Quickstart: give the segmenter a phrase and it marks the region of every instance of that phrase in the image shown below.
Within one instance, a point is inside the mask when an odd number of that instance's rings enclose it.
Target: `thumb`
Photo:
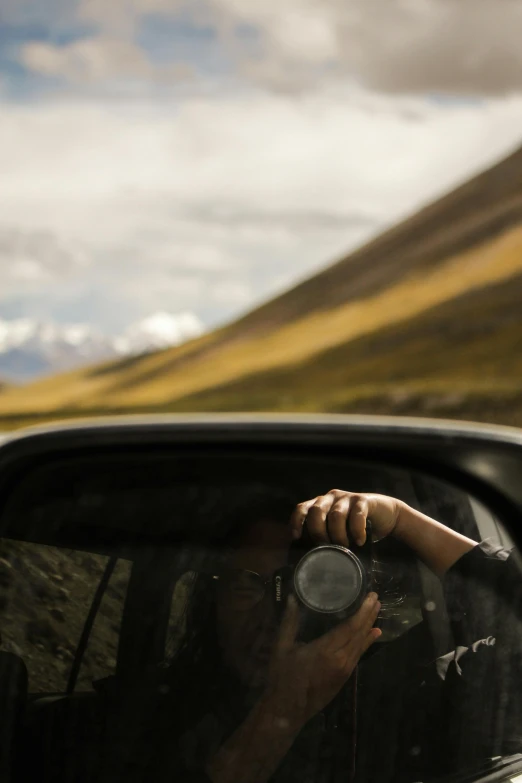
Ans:
[[[297,634],[299,627],[299,608],[294,595],[290,594],[288,598],[275,649],[277,654],[285,653],[289,651],[294,647]]]

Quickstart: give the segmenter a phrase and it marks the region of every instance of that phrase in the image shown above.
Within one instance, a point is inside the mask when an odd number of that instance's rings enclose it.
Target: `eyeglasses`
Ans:
[[[221,582],[238,608],[247,610],[257,606],[264,598],[268,586],[274,582],[274,576],[266,579],[256,572],[243,569],[230,569],[218,575],[214,575],[213,579]]]

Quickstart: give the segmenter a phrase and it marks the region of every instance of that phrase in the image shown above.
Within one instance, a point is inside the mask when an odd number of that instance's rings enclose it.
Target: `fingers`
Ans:
[[[299,608],[295,597],[291,594],[288,599],[275,648],[276,654],[283,654],[288,652],[294,647],[299,627],[300,618],[299,613]]]
[[[367,496],[334,489],[325,494],[299,504],[292,515],[290,522],[293,537],[299,540],[305,527],[311,539],[316,544],[331,543],[348,547],[351,541],[362,547],[366,540],[366,525],[369,509],[369,502]]]
[[[382,635],[382,631],[378,628],[372,628],[364,641],[359,657],[366,652],[373,643]]]
[[[345,645],[345,649],[353,645],[355,649],[364,648],[368,635],[371,635],[375,631],[374,637],[377,638],[381,635],[381,630],[373,627],[377,619],[381,605],[377,600],[369,615],[358,629],[356,633],[348,641]]]
[[[370,593],[365,599],[361,607],[353,616],[342,622],[323,636],[321,640],[324,644],[333,649],[341,649],[352,643],[356,640],[356,647],[362,638],[364,640],[372,628],[378,616],[381,606],[376,593]]]
[[[306,527],[309,535],[312,541],[317,544],[326,543],[330,543],[327,527],[327,518],[335,502],[336,498],[332,493],[327,493],[326,495],[317,497],[314,502],[309,508],[306,517]]]
[[[347,628],[345,637],[346,641],[345,644],[349,644],[356,636],[360,636],[365,637],[366,635],[374,625],[378,617],[381,606],[376,593],[372,593],[365,600],[363,604],[356,614],[346,622]]]
[[[366,526],[368,514],[368,501],[365,497],[355,496],[352,499],[351,508],[349,518],[349,527],[350,533],[353,539],[358,546],[362,546],[366,540]]]
[[[364,636],[361,635],[350,645],[337,651],[336,657],[345,681],[350,677],[363,655],[382,634],[380,629],[373,628]]]
[[[345,494],[336,499],[331,508],[327,516],[326,523],[327,534],[331,542],[348,548],[349,544],[349,539],[347,531],[347,520],[350,508],[350,497]]]
[[[294,510],[290,519],[290,526],[292,537],[295,539],[299,539],[302,534],[303,526],[310,508],[315,502],[317,498],[312,499],[298,504]]]
[[[380,629],[372,627],[376,619],[380,606],[379,601],[373,603],[371,611],[365,615],[364,622],[360,625],[356,631],[351,633],[345,645],[329,653],[336,662],[336,669],[341,675],[344,682],[349,678],[358,664],[361,657],[369,648],[383,633]]]
[[[364,637],[362,634],[358,636],[354,643],[342,649],[346,656],[345,661],[345,671],[350,674],[357,665],[362,656],[382,634],[381,630],[377,628],[371,628],[369,632]]]
[[[348,539],[346,533],[346,518],[349,508],[349,493],[338,490],[332,490],[325,494],[300,504],[296,508],[290,522],[294,538],[300,538],[305,525],[312,542],[317,544],[328,543],[335,543],[347,546]]]

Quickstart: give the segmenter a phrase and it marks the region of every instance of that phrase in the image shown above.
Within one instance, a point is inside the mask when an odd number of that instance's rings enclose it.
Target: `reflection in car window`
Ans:
[[[165,496],[155,470],[153,490],[132,477],[132,503],[127,502],[124,480],[119,475],[116,494],[100,492],[95,512],[71,498],[60,522],[60,534],[69,540],[87,531],[110,556],[8,541],[2,553],[5,574],[16,571],[20,595],[40,589],[31,609],[53,627],[70,629],[73,655],[108,561],[117,561],[93,623],[74,694],[51,708],[45,700],[33,702],[32,737],[58,719],[60,741],[40,740],[40,750],[50,767],[44,780],[68,782],[67,770],[88,770],[89,782],[125,779],[127,783],[213,780],[282,783],[297,780],[324,783],[408,783],[487,766],[492,758],[522,753],[522,711],[516,685],[522,677],[521,577],[497,520],[465,493],[431,479],[394,470],[365,474],[362,467],[343,468],[342,475],[359,476],[366,493],[320,490],[322,480],[301,473],[297,482],[228,480],[174,484],[171,470],[165,470]],[[64,643],[27,640],[25,615],[11,611],[22,603],[7,591],[4,605],[10,613],[3,636],[30,669],[32,691],[64,692],[71,665],[62,652]],[[356,508],[371,525],[372,537],[357,544]],[[326,546],[342,547],[342,559],[319,567]],[[33,512],[43,536],[46,506]],[[64,622],[54,610],[59,594],[63,601]],[[326,602],[339,598],[346,602],[334,612]],[[22,506],[21,525],[34,517]],[[348,533],[349,556],[341,540]],[[222,466],[228,478],[236,472]],[[308,575],[298,583],[296,573]]]
[[[484,505],[474,498],[470,496],[469,501],[474,514],[481,538],[491,540],[503,547],[510,549],[514,548],[514,543],[506,530]]]
[[[509,591],[521,581],[519,572],[495,539],[463,554],[441,579],[403,549],[384,546],[378,561],[382,605],[378,623],[384,633],[359,664],[356,683],[352,676],[334,699],[302,724],[268,778],[272,780],[345,780],[346,771],[354,767],[355,780],[417,780],[429,769],[431,776],[483,764],[488,759],[522,751],[522,717],[517,693],[506,695],[506,683],[520,676],[521,625],[505,599]],[[246,743],[257,698],[262,701],[278,627],[269,607],[272,599],[265,575],[285,564],[280,552],[287,511],[282,504],[276,525],[267,524],[267,512],[246,499],[243,514],[244,538],[232,529],[231,536],[208,550],[209,564],[181,577],[173,597],[169,631],[168,662],[158,691],[165,694],[152,744],[154,751],[140,774],[155,774],[158,779],[203,773],[208,762],[237,738],[239,748]],[[474,509],[467,496],[429,482],[420,482],[416,505],[447,513],[449,527],[475,534],[476,543],[481,538]],[[230,565],[248,568],[248,579],[222,578],[223,548],[232,559]],[[248,533],[247,515],[255,526],[257,521],[262,527]],[[174,733],[179,743],[173,747],[167,740]],[[375,737],[379,743],[379,753],[375,752]]]
[[[123,607],[130,575],[130,562],[118,558],[90,630],[86,647],[75,685],[75,691],[92,690],[97,681],[115,674],[117,661],[117,651],[122,618]],[[100,576],[100,566],[106,567],[108,558],[100,558],[89,554],[88,559],[83,559],[89,581],[93,576],[99,580]]]
[[[97,585],[103,573],[108,558],[96,554],[62,549],[56,547],[4,539],[0,543],[0,620],[1,650],[19,655],[27,666],[29,677],[29,691],[33,693],[56,693],[65,692],[74,656]],[[128,570],[128,565],[122,562],[116,568],[97,615],[77,684],[78,689],[92,688],[92,681],[114,672],[118,635]]]
[[[173,590],[166,636],[165,651],[165,662],[172,661],[179,647],[183,635],[186,631],[186,607],[194,581],[197,577],[197,572],[191,571],[182,574],[175,584]]]

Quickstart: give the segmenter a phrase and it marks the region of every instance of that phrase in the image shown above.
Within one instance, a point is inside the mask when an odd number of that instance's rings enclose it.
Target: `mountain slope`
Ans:
[[[0,417],[46,416],[111,411],[154,410],[351,409],[365,400],[389,399],[379,391],[387,384],[393,399],[412,399],[412,394],[426,395],[435,386],[448,396],[458,379],[463,395],[513,393],[522,385],[522,373],[517,361],[500,361],[520,344],[522,300],[522,149],[506,159],[330,268],[223,329],[174,349],[51,378],[28,387],[0,393]],[[488,304],[488,328],[484,333],[484,305]],[[427,358],[433,369],[430,373],[425,366]],[[471,365],[466,357],[477,354]],[[448,354],[461,357],[452,362]]]
[[[286,293],[252,312],[235,324],[244,331],[272,328],[299,317],[303,313],[326,309],[372,295],[413,272],[428,271],[445,259],[494,238],[513,226],[522,223],[522,147],[508,157],[378,237],[357,251]]]
[[[362,400],[373,407],[392,409],[398,412],[423,399],[424,407],[459,408],[475,399],[496,397],[505,401],[522,399],[522,319],[519,312],[522,301],[522,271],[507,280],[472,291],[428,310],[413,318],[337,346],[312,359],[275,371],[257,374],[177,401],[176,409],[197,410],[260,410],[288,409],[316,411],[353,410]]]

